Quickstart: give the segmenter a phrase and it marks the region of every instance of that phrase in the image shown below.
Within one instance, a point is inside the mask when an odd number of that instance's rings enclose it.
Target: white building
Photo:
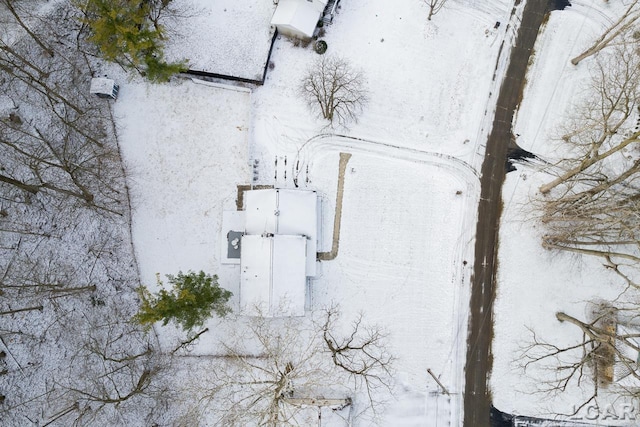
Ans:
[[[304,39],[309,39],[312,37],[318,22],[321,18],[327,4],[327,0],[279,0],[278,4],[271,21],[271,25],[276,27],[279,33],[292,37]]]
[[[307,279],[316,275],[317,227],[317,196],[315,192],[302,190],[268,189],[247,191],[245,195],[245,228],[240,245],[240,298],[241,310],[247,313],[255,313],[256,307],[264,315],[276,316],[281,315],[304,316],[306,297]]]

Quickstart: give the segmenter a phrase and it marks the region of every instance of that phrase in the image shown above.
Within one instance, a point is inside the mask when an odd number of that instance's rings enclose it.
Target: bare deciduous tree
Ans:
[[[332,123],[336,123],[343,126],[350,122],[355,121],[368,101],[365,78],[362,72],[352,67],[346,60],[336,56],[323,56],[311,66],[302,82],[300,89],[303,96],[312,111],[320,107],[320,115]]]
[[[126,222],[128,204],[123,172],[118,153],[109,103],[88,94],[89,80],[96,64],[77,47],[83,43],[75,10],[70,2],[60,2],[47,8],[47,16],[38,16],[35,11],[26,12],[23,2],[0,0],[0,8],[15,7],[2,18],[13,21],[11,38],[0,33],[0,296],[0,310],[3,314],[0,329],[0,350],[6,353],[6,374],[0,376],[0,391],[5,398],[0,410],[0,418],[8,425],[36,424],[41,425],[132,425],[154,412],[160,413],[164,388],[155,380],[165,362],[150,344],[151,337],[127,323],[133,314],[125,310],[135,307],[136,272]]]
[[[14,105],[9,111],[0,111],[0,186],[10,190],[19,190],[28,196],[49,193],[61,198],[74,198],[88,206],[96,207],[120,214],[123,209],[117,205],[121,199],[122,176],[109,107],[105,102],[99,102],[86,91],[91,74],[82,53],[72,48],[68,35],[59,35],[47,25],[32,30],[21,20],[16,9],[11,9],[27,36],[13,40],[0,39],[0,85],[4,98]],[[74,24],[73,16],[62,15],[60,25]],[[36,47],[31,41],[35,38],[41,42]],[[55,18],[46,22],[54,23]]]
[[[429,9],[429,13],[427,19],[430,21],[435,14],[436,14],[440,11],[447,1],[448,0],[422,0]]]
[[[596,404],[604,388],[620,397],[639,396],[640,376],[637,369],[640,333],[637,328],[638,305],[623,303],[623,297],[635,299],[634,294],[639,287],[640,271],[640,222],[637,217],[640,206],[640,120],[638,97],[640,93],[640,58],[635,44],[624,42],[598,52],[593,62],[591,83],[582,100],[573,110],[575,114],[567,120],[562,141],[567,151],[555,165],[557,177],[539,188],[544,197],[541,218],[545,228],[543,247],[600,257],[604,266],[624,281],[628,289],[613,303],[603,302],[597,303],[586,321],[562,312],[556,314],[557,320],[576,326],[582,337],[566,343],[552,343],[533,335],[533,344],[528,347],[526,367],[533,372],[541,366],[546,368],[541,377],[541,392],[560,393],[577,386],[582,390],[584,398],[574,409],[574,415],[589,404]],[[633,326],[623,326],[622,317],[633,318]]]
[[[639,189],[640,156],[637,149],[640,138],[640,131],[635,120],[640,112],[637,102],[640,92],[640,57],[633,46],[627,44],[599,54],[595,62],[590,95],[583,104],[577,107],[578,115],[568,122],[568,128],[563,138],[572,152],[557,163],[558,177],[539,188],[544,195],[542,220],[546,228],[543,244],[548,248],[565,250],[600,256],[606,261],[606,265],[631,283],[634,279],[628,270],[639,260],[640,224],[637,220],[637,211],[640,206]]]
[[[324,310],[324,316],[323,321],[319,328],[322,333],[322,337],[326,349],[330,354],[334,364],[348,373],[352,380],[358,383],[363,383],[369,397],[373,400],[372,393],[380,387],[391,389],[390,379],[392,374],[390,370],[394,360],[393,356],[388,353],[385,343],[387,338],[383,331],[378,326],[368,326],[363,324],[363,314],[359,314],[348,329],[341,334],[338,332],[337,324],[340,317],[340,312],[338,306],[332,306]]]
[[[583,399],[575,404],[571,413],[561,415],[572,416],[578,414],[586,405],[596,403],[604,387],[622,397],[637,397],[640,393],[640,372],[637,365],[640,331],[637,327],[638,307],[627,307],[619,309],[604,301],[593,305],[589,321],[582,321],[563,312],[558,312],[555,317],[561,322],[567,322],[577,327],[582,337],[572,341],[568,344],[553,344],[543,340],[532,332],[532,343],[525,348],[523,363],[524,371],[539,371],[535,375],[539,385],[539,392],[554,394],[562,393],[572,388],[580,388],[584,390]]]
[[[382,405],[377,392],[380,387],[390,388],[392,358],[387,352],[383,332],[378,328],[365,326],[360,315],[352,324],[338,331],[339,311],[335,306],[319,314],[316,319],[254,317],[248,320],[245,327],[234,325],[236,334],[230,342],[221,343],[225,349],[210,384],[205,387],[203,399],[221,409],[219,424],[231,426],[255,424],[269,426],[307,425],[317,418],[316,412],[308,409],[313,408],[320,412],[327,407],[334,409],[334,415],[347,408],[344,418],[352,417],[355,410],[361,417],[375,416],[377,406]]]
[[[19,26],[38,46],[50,56],[54,56],[54,51],[50,47],[45,44],[42,39],[31,30],[30,26],[25,23],[21,15],[27,12],[22,7],[19,13],[16,7],[18,2],[14,0],[0,0],[0,5],[4,6],[13,18],[13,22]],[[3,44],[4,47],[8,47],[4,43]]]
[[[592,75],[590,96],[580,105],[576,107],[578,114],[570,121],[570,125],[562,139],[574,147],[574,156],[561,163],[562,173],[554,180],[540,188],[541,193],[547,193],[560,184],[568,182],[579,174],[589,172],[590,167],[603,165],[602,161],[619,152],[631,144],[637,143],[640,133],[629,119],[637,113],[637,101],[639,93],[640,73],[640,57],[632,44],[626,44],[598,57]],[[591,174],[597,179],[599,172]]]
[[[103,425],[105,421],[121,424],[128,424],[128,417],[146,415],[161,400],[167,396],[167,390],[159,384],[158,377],[169,368],[169,360],[161,355],[152,343],[149,336],[134,324],[112,317],[114,311],[110,311],[106,318],[87,319],[87,323],[79,325],[71,331],[79,334],[80,344],[72,356],[66,374],[57,380],[58,387],[61,391],[60,400],[56,405],[69,406],[77,405],[77,410],[71,414],[86,425],[102,420],[98,425]]]

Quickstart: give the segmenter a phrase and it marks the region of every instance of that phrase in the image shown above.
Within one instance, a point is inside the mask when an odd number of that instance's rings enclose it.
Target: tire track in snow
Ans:
[[[452,425],[460,425],[462,414],[462,395],[464,384],[463,370],[466,358],[467,318],[469,291],[468,286],[470,282],[471,262],[466,267],[462,261],[473,259],[474,230],[477,219],[476,207],[479,200],[479,187],[480,173],[468,163],[451,155],[426,151],[368,139],[328,133],[309,138],[298,150],[295,161],[301,161],[300,171],[304,170],[317,156],[345,151],[391,158],[439,167],[449,171],[465,185],[461,219],[458,225],[460,233],[452,251],[452,275],[450,285],[454,287],[451,327],[452,341],[448,359],[443,362],[438,373],[443,374],[450,368],[453,382],[450,390],[458,401],[450,406],[450,414]],[[355,269],[371,275],[372,269],[362,265]],[[381,272],[382,277],[387,275]]]
[[[456,5],[455,3],[451,3],[449,7],[458,13],[472,16],[477,19],[480,19],[488,25],[492,25],[497,21],[499,21],[507,16],[512,5],[512,1],[496,0],[471,0],[462,5]]]
[[[437,165],[461,174],[469,182],[479,183],[480,173],[468,163],[452,155],[426,151],[368,139],[337,134],[328,133],[315,136],[307,140],[299,149],[295,160],[301,160],[300,171],[304,170],[310,159],[319,152],[330,151],[350,150],[366,154],[376,154],[381,156],[421,163]]]
[[[613,25],[615,21],[613,17],[602,11],[600,7],[599,9],[589,2],[572,0],[570,8],[565,11],[572,11],[601,24],[605,27]]]

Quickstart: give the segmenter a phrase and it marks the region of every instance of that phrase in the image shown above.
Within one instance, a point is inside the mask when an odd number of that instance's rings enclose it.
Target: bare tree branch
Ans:
[[[346,60],[335,56],[323,56],[314,63],[308,71],[301,84],[300,91],[312,111],[319,107],[321,117],[328,120],[331,124],[336,123],[343,126],[352,121],[356,121],[357,117],[362,111],[368,100],[367,92],[365,88],[365,79],[362,72],[353,68]]]

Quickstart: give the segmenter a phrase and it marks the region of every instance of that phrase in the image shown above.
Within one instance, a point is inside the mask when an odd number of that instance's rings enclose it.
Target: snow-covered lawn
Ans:
[[[490,117],[495,93],[492,79],[502,38],[505,37],[506,25],[494,30],[495,21],[508,19],[510,10],[508,2],[492,1],[494,15],[452,1],[430,22],[426,20],[426,7],[420,1],[370,2],[363,0],[343,2],[332,24],[326,27],[327,54],[345,57],[354,66],[362,69],[368,82],[369,102],[358,122],[349,126],[349,134],[391,144],[456,155],[470,162],[474,159],[478,136],[484,117]],[[275,68],[268,72],[265,86],[255,89],[254,108],[255,150],[270,150],[270,157],[284,150],[295,151],[308,139],[318,134],[320,128],[299,95],[299,85],[303,75],[318,57],[311,48],[294,47],[283,37],[276,41],[271,59]]]
[[[223,89],[186,80],[170,85],[155,85],[137,82],[121,84],[120,98],[115,105],[120,140],[127,170],[133,209],[132,233],[142,282],[155,288],[155,274],[174,274],[181,270],[205,271],[219,274],[222,285],[234,291],[237,284],[227,281],[219,265],[220,258],[219,239],[223,208],[235,208],[236,186],[248,182],[250,170],[247,161],[247,148],[250,94],[246,91]]]
[[[251,80],[261,80],[266,66],[274,30],[269,25],[276,5],[271,1],[239,0],[176,0],[170,4],[182,17],[175,20],[168,20],[167,25],[168,40],[166,48],[166,55],[169,60],[189,60],[188,67],[193,70],[243,78]]]
[[[425,370],[431,368],[452,392],[459,393],[461,384],[460,343],[464,346],[466,319],[464,315],[467,295],[465,284],[460,275],[466,275],[460,254],[469,255],[468,239],[469,231],[465,218],[469,205],[474,205],[474,196],[467,197],[465,175],[444,170],[438,166],[419,161],[397,160],[362,153],[353,155],[348,165],[345,185],[340,252],[335,262],[323,263],[323,276],[311,283],[313,305],[320,307],[336,302],[341,304],[346,318],[353,317],[362,310],[368,320],[384,326],[390,332],[390,340],[402,381],[415,391],[436,391],[438,387]],[[334,156],[328,156],[325,162],[319,154],[314,169],[329,168]],[[441,415],[452,410],[451,419],[455,420],[456,400],[453,405],[441,408]],[[433,411],[422,413],[422,423],[435,420]],[[403,419],[399,413],[390,423],[394,425]],[[424,405],[428,396],[422,395]]]

